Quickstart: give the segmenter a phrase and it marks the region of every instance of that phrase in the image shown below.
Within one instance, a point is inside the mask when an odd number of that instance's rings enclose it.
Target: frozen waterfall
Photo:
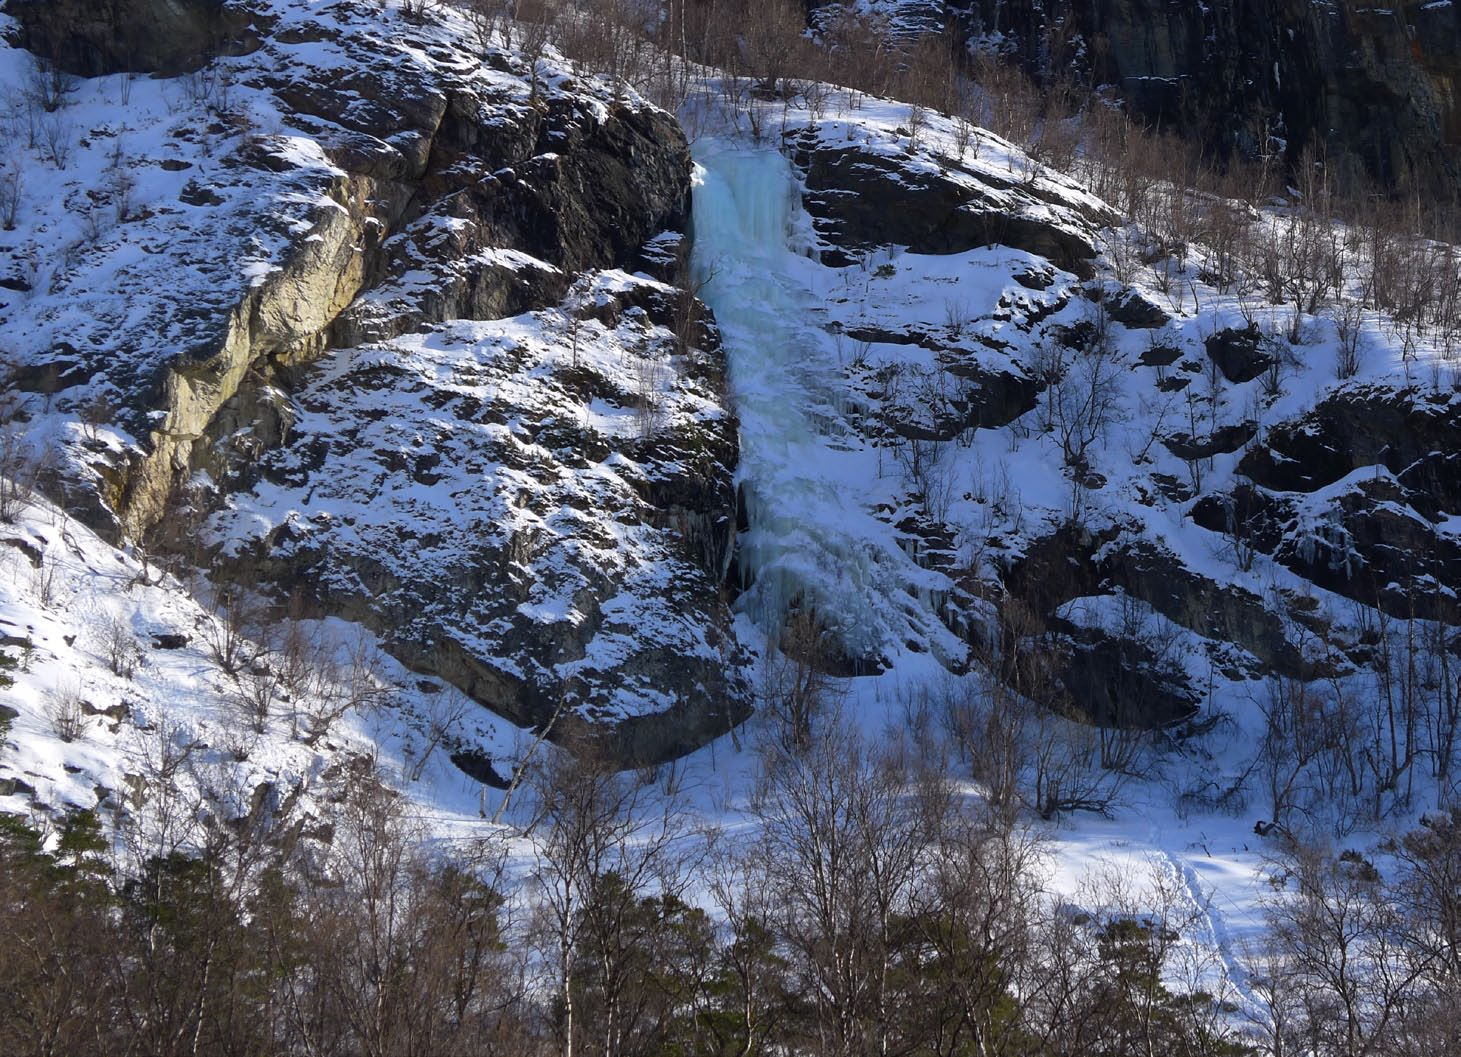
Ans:
[[[941,579],[918,567],[898,545],[895,529],[872,515],[873,470],[864,441],[846,425],[842,405],[846,392],[832,339],[820,325],[827,270],[808,257],[812,237],[792,165],[775,150],[749,150],[738,144],[712,140],[696,144],[693,265],[722,331],[741,434],[741,482],[749,528],[740,539],[740,564],[748,587],[741,603],[749,616],[769,632],[794,600],[812,607],[850,655],[872,658],[891,653],[913,638],[932,644],[947,633],[927,609],[926,600]]]

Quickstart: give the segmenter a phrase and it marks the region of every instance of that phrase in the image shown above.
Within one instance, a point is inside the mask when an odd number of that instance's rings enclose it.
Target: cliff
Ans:
[[[1461,170],[1461,104],[1456,91],[1461,65],[1461,10],[1452,4],[1409,0],[1384,6],[1290,0],[1242,0],[1217,5],[1190,0],[973,0],[949,5],[949,17],[976,45],[1018,55],[1043,77],[1070,76],[1094,89],[1109,86],[1145,121],[1195,138],[1218,157],[1280,152],[1292,165],[1308,147],[1327,159],[1331,171],[1358,191],[1367,182],[1400,194],[1414,192],[1454,199]]]

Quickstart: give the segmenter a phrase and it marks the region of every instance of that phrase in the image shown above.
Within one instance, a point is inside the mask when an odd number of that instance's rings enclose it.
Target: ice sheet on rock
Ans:
[[[851,656],[878,659],[915,642],[956,653],[959,648],[935,616],[933,599],[950,588],[944,576],[921,568],[904,552],[897,529],[872,511],[892,496],[872,469],[875,459],[843,420],[845,392],[830,336],[822,329],[823,309],[806,270],[818,267],[804,255],[811,242],[792,167],[780,153],[707,140],[697,144],[694,268],[723,334],[743,448],[740,477],[748,527],[740,542],[740,562],[747,590],[742,605],[771,633],[792,604],[813,612]]]

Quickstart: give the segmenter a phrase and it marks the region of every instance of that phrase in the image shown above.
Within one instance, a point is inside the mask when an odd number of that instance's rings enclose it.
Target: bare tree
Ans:
[[[13,158],[0,176],[0,226],[6,231],[14,231],[24,188],[23,171],[19,158]]]
[[[895,922],[907,913],[924,848],[941,823],[948,806],[947,792],[935,778],[919,796],[895,744],[883,751],[873,748],[843,716],[825,716],[807,748],[794,752],[772,741],[766,746],[753,808],[761,827],[760,856],[780,909],[776,919],[815,1012],[823,1052],[851,1056],[870,1044],[875,1052],[887,1052],[893,1036],[897,991],[894,978]]]
[[[1282,863],[1280,875],[1293,889],[1276,895],[1268,903],[1269,936],[1288,985],[1301,999],[1304,1041],[1316,1051],[1341,1057],[1359,1057],[1386,1052],[1391,1032],[1407,1006],[1423,967],[1406,947],[1405,922],[1374,865],[1353,852],[1335,856],[1300,847]]]
[[[654,789],[614,770],[599,745],[582,741],[572,753],[555,748],[533,775],[534,815],[527,828],[536,834],[533,902],[539,922],[538,935],[551,975],[559,1011],[557,1033],[562,1057],[572,1057],[588,1031],[599,1035],[594,1050],[613,1057],[621,1052],[628,1025],[618,1001],[624,965],[613,960],[626,954],[614,931],[624,924],[632,905],[649,893],[677,892],[683,883],[684,866],[675,849],[686,825],[675,795],[656,795]],[[586,1023],[579,1012],[580,955],[592,944],[606,962],[598,967],[606,989],[596,1022]]]

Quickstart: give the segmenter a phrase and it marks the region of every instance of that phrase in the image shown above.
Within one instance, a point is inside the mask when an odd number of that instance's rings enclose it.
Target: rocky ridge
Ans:
[[[229,572],[283,598],[305,578],[319,611],[368,620],[417,671],[447,676],[516,723],[541,727],[562,711],[618,738],[625,759],[658,759],[691,749],[746,709],[735,651],[712,645],[726,617],[719,591],[734,521],[734,423],[720,408],[714,340],[688,295],[611,270],[620,265],[673,273],[691,173],[684,137],[671,117],[609,86],[495,47],[481,50],[462,21],[419,23],[345,0],[334,4],[131,3],[101,17],[50,4],[12,4],[13,39],[39,50],[37,69],[63,89],[55,121],[89,123],[72,168],[71,196],[36,202],[6,248],[18,292],[0,310],[21,334],[10,372],[33,445],[52,448],[51,484],[95,529],[213,561],[197,549],[200,519],[229,496],[278,470],[260,462],[329,431],[309,416],[315,364],[328,375],[344,349],[429,330],[450,320],[510,318],[534,310],[573,325],[539,328],[550,352],[575,347],[556,411],[522,439],[588,470],[621,445],[612,435],[585,454],[569,441],[595,434],[578,416],[635,418],[603,404],[644,404],[632,453],[640,465],[604,471],[642,564],[649,552],[684,579],[628,582],[630,562],[592,516],[524,535],[487,523],[492,477],[531,468],[555,478],[536,455],[443,462],[444,471],[476,470],[490,479],[479,510],[452,506],[441,526],[406,526],[396,549],[419,547],[419,534],[485,526],[471,559],[431,563],[423,551],[386,574],[374,552],[366,591],[340,591],[338,575],[297,555],[308,548],[238,548]],[[624,672],[641,649],[652,690],[599,686],[512,656],[521,637],[539,642],[547,666],[581,660],[609,602],[628,621],[632,589],[656,589],[664,636],[617,647]],[[472,603],[463,588],[484,583],[527,589],[562,564],[561,609],[520,598],[492,618],[503,642],[451,625]],[[635,391],[633,354],[614,361],[606,378],[576,363],[581,310],[627,328],[611,347],[652,358],[653,384]],[[371,384],[354,379],[329,396],[336,429],[353,440],[380,412],[364,396]],[[525,410],[485,393],[457,416],[470,422],[521,420]],[[43,231],[68,224],[84,228],[57,267],[45,256]],[[427,471],[378,451],[406,487],[423,488]],[[560,306],[578,276],[585,291],[618,290],[608,301]],[[98,188],[84,175],[102,140],[115,156]],[[413,406],[418,430],[441,433],[435,397]],[[457,364],[468,376],[533,367],[509,349],[507,366]],[[684,389],[691,405],[661,407],[662,392]],[[565,502],[590,508],[602,497],[591,487]],[[376,478],[376,501],[393,502],[393,481]],[[599,542],[575,560],[579,530]],[[134,82],[133,71],[176,77]]]

